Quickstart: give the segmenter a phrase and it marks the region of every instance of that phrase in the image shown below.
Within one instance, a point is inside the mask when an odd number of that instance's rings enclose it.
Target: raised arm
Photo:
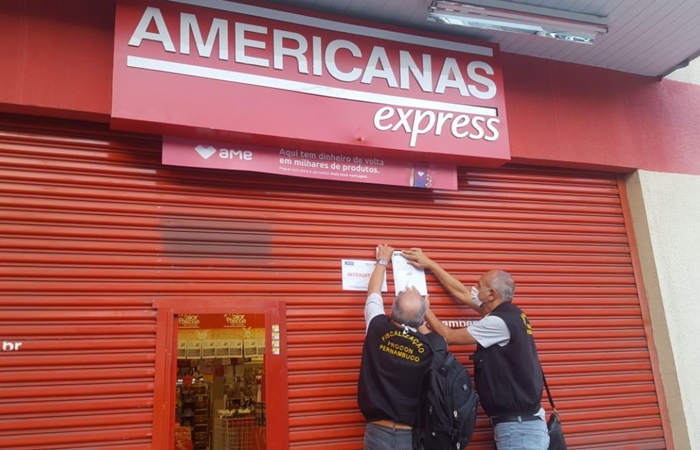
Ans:
[[[394,248],[388,245],[381,244],[377,246],[377,262],[371,275],[368,284],[368,295],[374,293],[381,293],[381,289],[387,268],[387,265],[391,260]]]
[[[428,309],[425,317],[428,324],[433,331],[441,335],[446,340],[448,344],[474,344],[477,342],[471,334],[464,328],[452,329],[443,324],[434,314],[431,309]]]
[[[381,294],[381,289],[386,273],[387,265],[390,261],[394,250],[391,246],[380,244],[376,250],[377,262],[369,278],[367,295],[364,312],[366,324],[369,328],[369,324],[374,317],[385,313],[383,301]]]
[[[467,305],[476,311],[481,313],[479,306],[472,301],[469,289],[462,283],[446,271],[437,263],[431,259],[419,248],[412,248],[401,253],[413,266],[430,270],[437,278],[439,282],[449,291],[451,295],[459,301]]]

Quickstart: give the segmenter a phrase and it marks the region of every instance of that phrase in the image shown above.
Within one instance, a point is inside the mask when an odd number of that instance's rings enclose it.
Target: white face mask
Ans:
[[[482,302],[478,299],[478,296],[480,292],[475,286],[472,286],[471,291],[471,299],[474,304],[478,307],[481,306]]]

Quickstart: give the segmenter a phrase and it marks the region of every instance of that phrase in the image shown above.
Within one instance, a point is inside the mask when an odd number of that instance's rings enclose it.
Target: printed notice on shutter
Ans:
[[[407,259],[402,255],[400,251],[395,251],[392,256],[392,263],[394,280],[395,292],[397,293],[404,289],[413,286],[419,291],[421,295],[427,295],[427,284],[424,270],[410,265]]]
[[[376,264],[376,261],[362,260],[341,260],[342,272],[342,290],[361,291],[367,291],[370,276]],[[381,290],[384,292],[388,291],[386,276],[386,271],[385,273]]]

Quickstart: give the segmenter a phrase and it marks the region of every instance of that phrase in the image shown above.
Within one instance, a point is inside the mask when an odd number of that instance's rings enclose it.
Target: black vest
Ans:
[[[382,314],[373,318],[369,325],[364,343],[358,387],[358,405],[367,422],[382,420],[389,420],[413,426],[418,413],[421,379],[432,363],[432,351],[430,345],[437,349],[447,347],[444,339],[436,333],[423,334],[411,332],[407,333],[393,324],[388,316]]]
[[[475,369],[475,384],[483,410],[491,417],[514,414],[519,415],[534,414],[539,412],[543,386],[542,370],[533,338],[531,325],[523,311],[512,303],[508,302],[500,305],[492,311],[491,315],[499,317],[505,322],[510,332],[510,339],[508,344],[502,347],[496,343],[488,348],[478,345],[477,350],[472,357]]]

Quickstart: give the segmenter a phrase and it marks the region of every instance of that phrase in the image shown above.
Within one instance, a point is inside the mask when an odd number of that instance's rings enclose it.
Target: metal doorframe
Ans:
[[[279,354],[273,354],[271,345],[266,345],[264,361],[266,409],[266,440],[268,448],[289,448],[289,425],[287,381],[286,306],[283,302],[264,300],[232,300],[223,302],[219,300],[205,300],[186,298],[176,299],[159,299],[154,302],[154,308],[158,311],[156,343],[155,386],[153,428],[153,449],[174,448],[175,406],[175,387],[177,364],[177,335],[176,316],[180,314],[220,314],[233,312],[245,314],[265,314],[265,341],[272,344],[272,325],[279,325]]]

